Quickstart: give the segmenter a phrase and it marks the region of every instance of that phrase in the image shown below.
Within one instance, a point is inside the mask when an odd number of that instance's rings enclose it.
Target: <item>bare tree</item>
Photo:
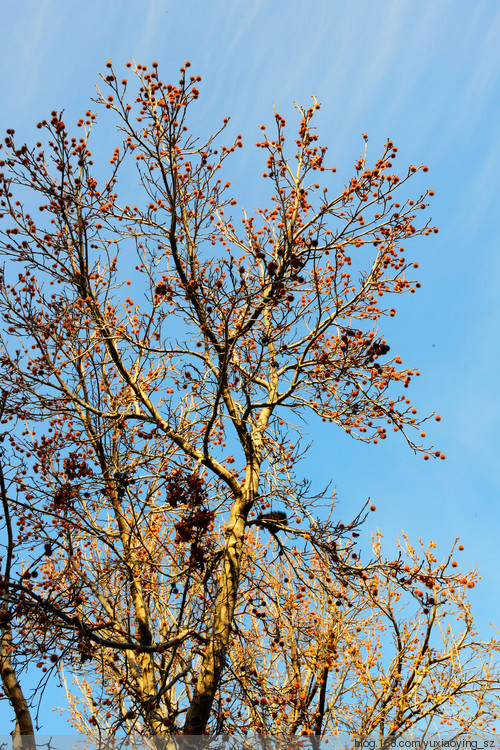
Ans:
[[[90,666],[121,686],[108,713],[112,731],[140,725],[153,734],[179,732],[200,734],[218,725],[213,709],[230,657],[248,546],[248,525],[270,511],[300,519],[299,530],[292,523],[267,525],[280,541],[283,561],[303,544],[324,557],[333,579],[359,581],[360,570],[339,559],[338,549],[362,517],[345,524],[321,522],[309,490],[295,470],[302,453],[300,421],[316,416],[343,429],[351,437],[376,444],[394,430],[425,458],[445,456],[422,446],[422,423],[406,394],[416,369],[404,368],[377,327],[380,319],[396,312],[386,299],[419,287],[406,275],[419,265],[406,260],[402,242],[437,230],[417,220],[432,190],[408,199],[407,182],[426,166],[411,166],[401,179],[392,171],[397,148],[388,140],[374,164],[368,161],[367,138],[350,180],[340,184],[311,123],[319,104],[299,110],[299,132],[289,151],[284,117],[275,112],[274,136],[261,125],[266,179],[271,188],[269,206],[235,219],[236,204],[222,175],[226,160],[243,145],[240,135],[229,146],[221,145],[223,127],[203,142],[189,130],[188,115],[199,93],[187,62],[177,84],[163,84],[156,67],[132,66],[140,87],[129,103],[127,81],[118,82],[110,62],[97,102],[116,116],[123,140],[112,153],[108,178],[94,168],[89,139],[97,117],[90,109],[78,123],[79,135],[70,136],[59,112],[38,125],[48,142],[19,146],[11,129],[6,136],[0,181],[3,228],[0,241],[5,261],[0,282],[0,306],[5,326],[0,348],[3,384],[8,394],[3,423],[13,425],[8,438],[18,469],[12,474],[16,490],[8,500],[17,525],[15,549],[22,568],[8,586],[9,596],[22,598],[20,630],[26,643],[26,659],[40,654],[40,670],[63,666],[83,675]],[[126,165],[131,158],[137,164],[139,181]],[[95,724],[103,718],[98,710],[86,718]],[[110,699],[103,684],[102,708]]]

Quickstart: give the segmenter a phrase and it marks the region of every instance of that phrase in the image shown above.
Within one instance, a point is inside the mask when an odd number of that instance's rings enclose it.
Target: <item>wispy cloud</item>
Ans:
[[[147,11],[143,19],[142,24],[137,25],[137,34],[134,39],[134,46],[136,45],[141,49],[152,48],[154,42],[157,40],[162,29],[164,30],[168,18],[169,10],[167,0],[148,0],[150,2],[142,4],[141,8],[147,8]],[[137,24],[137,10],[135,7],[134,14],[134,24]]]
[[[486,18],[480,28],[485,32],[483,37],[476,35],[476,52],[468,58],[464,75],[466,83],[454,123],[454,129],[464,135],[470,135],[484,115],[484,111],[490,103],[495,92],[498,96],[500,92],[500,57],[498,53],[498,48],[500,36],[500,9],[490,24],[486,25]]]
[[[491,142],[489,149],[483,154],[481,159],[465,182],[463,190],[455,215],[464,231],[474,233],[477,237],[479,228],[486,218],[494,210],[496,217],[498,200],[498,170],[500,162],[500,139],[496,138]],[[500,257],[495,252],[496,264],[495,279],[500,276]]]
[[[52,42],[53,32],[53,26],[50,19],[54,17],[55,4],[53,0],[41,0],[37,3],[33,0],[28,0],[23,9],[23,28],[17,40],[16,51],[17,76],[21,76],[24,82],[23,91],[23,96],[27,102],[32,99],[34,92],[38,90],[42,84],[44,67],[42,61],[52,56],[54,50]],[[5,19],[6,23],[6,28],[13,27],[15,37],[15,18]],[[20,7],[16,5],[15,13],[20,13]]]

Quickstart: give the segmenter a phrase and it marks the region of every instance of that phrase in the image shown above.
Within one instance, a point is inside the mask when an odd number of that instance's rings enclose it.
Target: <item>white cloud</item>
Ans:
[[[457,126],[463,130],[465,125],[470,133],[481,117],[493,94],[497,90],[500,76],[500,57],[498,53],[498,41],[500,37],[500,11],[499,11],[490,26],[482,41],[480,41],[476,57],[469,61],[475,65],[469,77],[467,86],[465,90],[458,116]]]

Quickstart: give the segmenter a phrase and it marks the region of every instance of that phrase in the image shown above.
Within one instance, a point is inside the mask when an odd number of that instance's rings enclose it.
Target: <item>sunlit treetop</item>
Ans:
[[[393,171],[397,148],[387,140],[380,157],[370,166],[366,147],[354,167],[355,174],[332,199],[329,193],[339,185],[311,122],[319,104],[299,109],[299,134],[288,149],[285,119],[276,112],[272,137],[262,125],[263,139],[256,145],[267,153],[264,176],[273,188],[269,206],[236,217],[236,202],[222,176],[225,160],[243,143],[240,135],[230,146],[218,145],[227,121],[202,146],[187,126],[189,108],[198,97],[199,76],[187,76],[187,62],[176,85],[161,82],[156,62],[151,69],[129,63],[139,80],[139,93],[130,105],[127,80],[119,82],[108,62],[107,94],[99,91],[98,101],[117,115],[124,142],[113,151],[109,179],[95,175],[88,141],[97,116],[89,110],[79,123],[82,137],[70,137],[59,113],[40,123],[49,144],[18,148],[11,130],[5,139],[2,184],[2,209],[13,225],[3,230],[3,252],[23,265],[23,274],[4,289],[24,302],[11,305],[6,315],[10,333],[40,338],[40,356],[29,353],[31,378],[55,371],[56,350],[62,354],[58,368],[73,379],[75,349],[88,364],[102,348],[119,351],[120,364],[112,354],[110,377],[124,384],[102,384],[100,397],[111,413],[129,423],[131,404],[140,392],[140,420],[160,426],[192,459],[206,463],[229,420],[246,454],[251,450],[251,435],[266,421],[268,457],[280,450],[283,422],[307,409],[340,426],[354,438],[377,443],[393,430],[402,432],[414,449],[423,451],[421,423],[405,392],[418,370],[405,368],[377,327],[382,316],[395,316],[395,294],[412,293],[421,285],[407,277],[419,264],[407,260],[404,245],[412,236],[438,231],[418,220],[431,190],[413,199],[406,197],[408,180],[426,166],[410,166],[401,179]],[[143,197],[133,205],[120,203],[118,178],[130,155],[136,160],[141,184],[124,184],[122,192]],[[35,194],[42,198],[37,222],[13,196],[13,186],[29,188],[31,206]],[[133,361],[136,374],[133,383],[129,373]]]
[[[89,145],[98,116],[89,108],[72,136],[58,111],[37,125],[44,137],[33,147],[18,144],[14,131],[8,130],[0,163],[0,245],[6,262],[0,275],[2,423],[16,422],[4,444],[11,449],[12,511],[18,520],[17,547],[43,560],[44,579],[37,584],[22,571],[14,588],[23,595],[24,636],[37,633],[31,648],[61,643],[55,658],[71,663],[106,659],[110,669],[122,658],[136,681],[127,696],[155,732],[179,716],[165,706],[155,675],[184,684],[185,732],[205,732],[231,647],[244,561],[254,529],[274,537],[285,560],[318,556],[332,580],[363,586],[363,571],[376,578],[381,562],[370,567],[342,552],[342,542],[362,522],[362,513],[345,525],[334,515],[334,497],[312,497],[307,483],[296,477],[304,425],[314,415],[358,440],[376,444],[393,432],[401,433],[414,451],[444,459],[444,454],[424,445],[423,422],[407,395],[418,370],[404,366],[380,328],[383,318],[396,315],[396,295],[415,292],[420,284],[412,278],[418,266],[403,249],[411,238],[437,231],[423,216],[431,190],[409,198],[410,180],[427,166],[410,166],[401,177],[394,174],[395,144],[387,140],[378,158],[369,162],[367,141],[349,179],[340,180],[312,124],[320,104],[298,108],[298,133],[288,139],[285,118],[275,111],[273,127],[261,126],[258,155],[263,154],[262,178],[270,195],[266,207],[240,209],[225,173],[227,159],[237,159],[243,136],[223,144],[228,118],[208,139],[193,132],[189,115],[199,95],[199,76],[189,76],[186,62],[177,84],[162,83],[156,66],[130,64],[137,87],[134,94],[109,63],[96,102],[118,121],[119,143],[112,148],[106,170],[96,165]],[[286,514],[288,524],[262,523],[267,514]],[[157,602],[167,602],[173,617],[159,621]],[[131,626],[123,631],[121,610]]]

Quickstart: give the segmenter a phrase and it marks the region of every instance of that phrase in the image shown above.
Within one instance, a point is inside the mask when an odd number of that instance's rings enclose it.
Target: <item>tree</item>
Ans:
[[[262,579],[253,582],[249,523],[278,506],[301,526],[273,527],[281,540],[283,563],[297,557],[293,541],[318,557],[331,579],[360,591],[361,565],[344,561],[339,552],[362,519],[360,514],[347,524],[314,518],[317,503],[332,507],[332,499],[311,496],[310,487],[296,474],[302,430],[293,422],[317,417],[342,428],[350,437],[377,445],[393,429],[426,458],[445,455],[421,446],[422,424],[405,391],[419,371],[402,367],[401,357],[385,358],[391,348],[377,329],[380,318],[396,314],[383,298],[417,289],[406,273],[419,265],[406,260],[401,242],[438,230],[416,220],[432,190],[414,199],[401,196],[414,173],[428,168],[411,166],[401,180],[392,170],[397,148],[388,140],[374,165],[368,163],[367,142],[351,179],[329,198],[338,183],[311,123],[320,104],[299,110],[299,131],[290,155],[287,150],[285,119],[276,112],[274,138],[261,126],[267,170],[262,175],[271,185],[270,207],[244,214],[239,228],[232,214],[237,204],[221,174],[227,159],[243,146],[241,135],[228,147],[219,143],[228,121],[201,145],[187,125],[200,77],[189,75],[187,62],[176,85],[161,82],[157,67],[132,66],[140,87],[131,105],[126,81],[118,82],[110,62],[97,102],[116,115],[123,140],[111,156],[108,178],[95,171],[89,141],[97,116],[90,110],[79,121],[80,136],[70,136],[59,112],[38,124],[48,144],[18,145],[13,130],[7,131],[1,177],[2,249],[6,263],[0,280],[0,307],[5,324],[0,359],[11,454],[9,511],[16,519],[15,576],[4,586],[25,645],[24,658],[37,661],[45,676],[66,665],[87,686],[88,669],[121,687],[104,692],[89,722],[109,721],[111,730],[200,733],[219,727],[215,708],[232,654],[243,590],[259,589]],[[378,560],[369,571],[386,570],[388,563]],[[138,181],[126,164],[136,160]],[[120,202],[118,175],[124,175]]]
[[[14,552],[14,537],[11,520],[6,484],[2,465],[0,463],[0,491],[6,534],[6,547],[5,566],[0,577],[0,591],[2,595],[0,609],[0,675],[5,695],[10,702],[14,711],[16,722],[12,735],[13,739],[13,747],[34,747],[34,731],[30,708],[14,666],[12,655],[15,650],[11,622],[12,616],[9,598],[9,588],[11,568]],[[0,404],[0,415],[3,415],[6,399],[5,393]]]
[[[452,553],[439,563],[434,555],[435,542],[416,551],[404,536],[396,559],[388,560],[381,553],[381,534],[374,536],[371,561],[361,565],[352,537],[338,553],[334,579],[330,558],[313,550],[286,550],[276,563],[276,541],[263,545],[253,536],[248,540],[242,562],[241,581],[226,665],[214,702],[210,726],[213,734],[234,735],[310,736],[313,742],[324,735],[354,738],[384,738],[415,733],[452,737],[472,729],[477,733],[494,731],[498,709],[498,667],[493,660],[499,644],[478,641],[466,593],[475,585],[478,573],[458,574]],[[96,724],[104,734],[117,726],[124,694],[133,694],[132,677],[119,663],[101,660],[100,679],[96,680],[95,669],[78,669],[75,685],[66,684],[75,728],[87,736],[91,731],[87,717],[96,715]],[[178,684],[167,691],[170,705],[183,705],[184,686]],[[141,733],[145,724],[137,716],[127,729]]]
[[[372,558],[368,564],[361,565],[352,540],[339,550],[339,568],[347,568],[344,580],[334,579],[324,557],[312,554],[308,566],[298,565],[293,559],[272,567],[261,564],[259,593],[248,591],[246,618],[240,617],[228,671],[221,693],[220,730],[226,733],[242,732],[238,711],[243,705],[248,727],[268,735],[338,735],[350,738],[378,738],[431,734],[442,736],[445,731],[456,737],[471,728],[477,733],[494,730],[498,707],[498,668],[493,661],[499,644],[478,641],[466,593],[476,585],[477,573],[457,574],[453,552],[464,547],[455,544],[451,554],[438,563],[433,541],[417,550],[410,545],[406,535],[398,544],[398,556],[391,561],[382,555],[380,532],[372,539]],[[247,564],[254,567],[261,554],[248,557]],[[350,568],[354,557],[358,570]]]

